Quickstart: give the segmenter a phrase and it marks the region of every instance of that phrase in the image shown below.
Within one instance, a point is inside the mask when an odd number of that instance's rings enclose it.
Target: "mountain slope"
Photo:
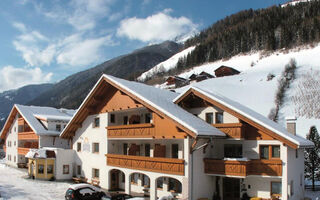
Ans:
[[[5,92],[0,93],[0,128],[1,130],[3,123],[4,125],[5,120],[9,113],[14,103],[15,104],[25,104],[35,98],[39,95],[53,86],[53,84],[41,84],[37,85],[31,85],[25,86],[15,90],[3,91]]]
[[[120,56],[105,62],[95,67],[75,74],[68,77],[56,84],[49,90],[40,96],[28,103],[29,104],[43,106],[61,107],[70,108],[77,108],[93,86],[101,75],[103,73],[126,79],[132,80],[139,76],[143,72],[148,70],[157,64],[167,59],[179,51],[181,45],[171,41],[167,41],[160,44],[148,46],[137,50],[129,54]]]
[[[302,46],[286,51],[277,51],[270,54],[266,54],[262,51],[249,54],[240,54],[229,59],[219,60],[214,62],[208,63],[194,67],[192,70],[179,74],[179,76],[187,78],[194,73],[198,74],[204,71],[214,75],[214,70],[222,65],[230,66],[242,72],[238,75],[209,79],[204,81],[192,84],[212,92],[220,94],[249,107],[250,108],[267,117],[270,113],[271,109],[275,107],[275,97],[278,90],[279,80],[283,78],[282,75],[285,65],[289,63],[291,59],[295,59],[297,65],[296,78],[286,91],[283,105],[280,109],[279,123],[285,126],[285,118],[294,116],[297,117],[297,133],[304,137],[309,130],[310,126],[315,125],[320,128],[319,122],[320,104],[316,94],[320,94],[320,78],[316,78],[320,73],[320,43],[314,46]],[[312,99],[317,103],[309,112],[305,112],[306,108]],[[177,92],[182,92],[190,86],[187,86],[182,88],[176,89]],[[306,80],[312,80],[312,85],[306,84]],[[270,75],[274,76],[272,79]]]

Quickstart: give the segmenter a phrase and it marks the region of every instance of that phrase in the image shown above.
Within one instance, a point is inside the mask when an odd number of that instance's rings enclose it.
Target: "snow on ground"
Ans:
[[[63,200],[66,190],[68,189],[69,183],[63,182],[59,182],[43,181],[27,179],[21,177],[26,175],[26,172],[19,169],[14,168],[5,166],[4,162],[0,160],[0,191],[1,197],[5,200],[59,200]]]
[[[320,191],[314,191],[306,190],[305,193],[305,197],[307,197],[313,200],[320,200]]]
[[[303,48],[299,47],[290,51],[286,52],[283,50],[267,55],[259,52],[243,55],[237,55],[228,60],[221,60],[195,67],[192,69],[179,75],[182,77],[187,78],[194,73],[198,74],[204,71],[210,74],[214,75],[214,70],[223,65],[229,66],[241,71],[241,74],[233,76],[209,79],[204,81],[191,84],[209,91],[218,93],[242,104],[245,105],[263,115],[267,117],[271,110],[275,105],[274,100],[278,85],[278,81],[285,66],[293,57],[296,61],[298,66],[297,75],[297,83],[302,74],[311,73],[316,70],[320,70],[320,46],[319,44],[312,48]],[[297,133],[304,138],[311,125],[318,125],[318,130],[320,130],[320,119],[310,119],[303,117],[296,116],[298,117],[297,126]],[[285,126],[285,117],[291,116],[295,116],[295,106],[293,102],[290,101],[290,97],[288,97],[285,104],[280,111],[280,119],[279,123]],[[296,84],[293,84],[293,86],[286,94],[294,95]],[[270,74],[276,75],[273,79],[268,81],[266,77]],[[182,88],[176,89],[177,92],[182,92],[190,86],[187,86]]]
[[[186,56],[195,49],[195,46],[192,46],[176,54],[165,61],[158,64],[154,67],[140,75],[137,79],[139,81],[143,81],[149,78],[158,73],[162,72],[166,72],[175,67],[178,62],[179,58]]]

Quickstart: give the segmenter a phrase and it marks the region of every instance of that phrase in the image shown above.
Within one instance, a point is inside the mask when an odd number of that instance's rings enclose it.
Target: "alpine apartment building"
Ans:
[[[24,156],[29,152],[30,149],[38,149],[44,147],[66,148],[69,149],[71,144],[68,140],[60,138],[59,136],[61,132],[75,112],[74,110],[60,109],[47,107],[27,106],[15,104],[12,109],[1,132],[1,139],[5,140],[4,149],[6,153],[6,164],[16,167],[26,167],[29,159]]]
[[[287,131],[286,129],[248,108],[220,95],[196,87],[192,87],[180,94],[135,82],[127,81],[104,74],[99,80],[81,105],[60,136],[67,141],[71,141],[71,147],[75,151],[74,164],[76,176],[109,190],[122,190],[128,193],[136,192],[148,195],[154,200],[161,196],[171,194],[178,198],[194,200],[202,198],[227,200],[232,199],[239,199],[246,194],[250,197],[292,199],[298,200],[304,198],[304,160],[303,149],[312,147],[313,143]],[[294,128],[294,122],[289,125]]]

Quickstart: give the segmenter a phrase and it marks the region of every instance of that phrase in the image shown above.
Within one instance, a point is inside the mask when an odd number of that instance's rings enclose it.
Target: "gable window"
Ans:
[[[20,132],[24,132],[24,126],[22,125],[18,125],[18,130],[19,134]]]
[[[60,124],[56,124],[56,131],[59,131],[60,133],[61,129],[61,125]]]
[[[152,116],[151,113],[146,113],[145,116],[145,123],[151,123]]]
[[[224,157],[227,158],[242,158],[242,144],[225,144],[224,147]]]
[[[179,146],[178,144],[172,144],[171,148],[172,146],[171,151],[172,151],[171,154],[172,158],[178,158],[178,154]]]
[[[69,165],[63,165],[63,174],[69,174]]]
[[[99,179],[99,169],[93,168],[92,173],[92,177],[96,179]]]
[[[100,125],[100,118],[98,117],[96,118],[94,118],[93,127],[94,128],[101,126]]]
[[[115,123],[115,114],[110,114],[110,123]]]
[[[137,173],[135,173],[131,175],[131,183],[134,184],[138,184],[139,174]]]
[[[213,113],[206,113],[206,122],[210,124],[213,124]]]
[[[223,112],[217,112],[215,115],[215,123],[219,124],[222,123],[223,123]]]
[[[99,143],[93,143],[93,148],[92,152],[95,153],[99,153]]]
[[[81,152],[81,142],[78,142],[77,145],[77,152]]]
[[[123,125],[127,125],[128,123],[128,116],[124,116],[123,119]]]
[[[281,189],[282,187],[281,182],[271,182],[271,195],[274,196],[281,196]]]
[[[263,159],[279,159],[280,157],[280,146],[278,145],[260,145],[260,158]]]

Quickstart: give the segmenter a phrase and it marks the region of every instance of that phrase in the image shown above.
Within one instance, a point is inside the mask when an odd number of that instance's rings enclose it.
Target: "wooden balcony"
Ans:
[[[18,147],[18,154],[23,155],[25,155],[29,152],[30,148],[28,148]]]
[[[22,132],[18,133],[18,140],[38,140],[39,138],[38,134],[37,136],[33,131],[29,132]]]
[[[244,136],[246,125],[241,123],[225,123],[223,124],[211,124],[215,127],[219,129],[227,135],[228,137],[238,139],[244,138],[245,134]]]
[[[152,138],[155,134],[155,129],[153,124],[149,123],[145,124],[132,124],[128,125],[110,126],[106,127],[109,139],[110,138]]]
[[[204,160],[204,169],[205,173],[210,174],[222,175],[237,176],[242,176],[244,177],[250,175],[255,175],[276,176],[282,176],[282,161],[280,160],[254,160],[246,161],[226,160],[222,160],[206,158]]]
[[[184,160],[182,159],[164,158],[160,158],[139,156],[117,155],[119,154],[106,154],[107,160],[107,165],[112,166],[124,168],[128,168],[133,169],[146,171],[162,173],[165,174],[184,175]]]

